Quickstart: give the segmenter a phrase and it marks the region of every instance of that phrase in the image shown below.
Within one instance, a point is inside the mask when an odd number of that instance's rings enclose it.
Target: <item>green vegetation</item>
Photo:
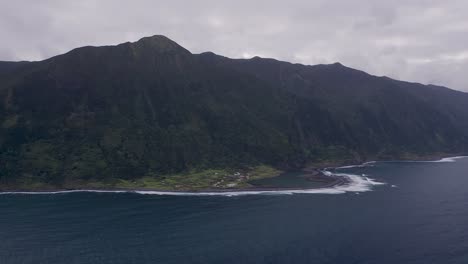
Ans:
[[[161,35],[115,46],[81,48],[40,62],[0,63],[0,186],[11,189],[72,188],[84,186],[99,188],[144,188],[167,189],[243,188],[249,186],[248,179],[278,174],[275,169],[286,170],[297,169],[312,164],[358,163],[367,160],[425,157],[438,153],[464,153],[468,147],[468,95],[441,87],[407,83],[374,76],[338,64],[307,66],[268,59],[233,60],[210,53],[195,55]]]
[[[85,181],[81,180],[63,182],[59,188],[66,189],[127,189],[175,191],[194,191],[218,189],[243,189],[251,188],[250,181],[265,178],[276,177],[283,172],[269,166],[263,165],[241,170],[229,169],[212,169],[200,171],[193,171],[171,175],[158,175],[146,176],[132,180],[118,179],[110,179],[102,181],[89,180]],[[38,181],[33,177],[22,177],[22,181],[13,186],[0,186],[0,190],[3,189],[45,190],[57,188],[57,186]]]
[[[252,180],[278,176],[282,172],[268,166],[263,165],[244,171],[213,169],[200,171],[194,171],[182,174],[168,175],[156,177],[145,177],[131,181],[129,180],[119,180],[114,186],[118,188],[129,189],[147,189],[170,190],[206,190],[211,189],[248,188],[252,187],[248,182]]]

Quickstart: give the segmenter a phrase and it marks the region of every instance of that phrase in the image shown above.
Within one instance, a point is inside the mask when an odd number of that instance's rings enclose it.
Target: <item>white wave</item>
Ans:
[[[361,168],[375,166],[373,165],[377,162],[373,161],[369,161],[371,162],[366,162],[361,164],[355,165],[350,165],[338,167],[334,168],[336,169],[344,169],[357,168]]]
[[[391,162],[406,163],[440,163],[455,162],[460,159],[468,158],[468,156],[453,156],[455,157],[451,157],[443,158],[439,160],[392,160],[372,161],[366,162],[360,165],[352,165],[348,166],[338,167],[335,169],[344,169],[358,167],[365,167],[374,166],[374,164],[379,163]]]
[[[325,175],[342,177],[346,177],[349,182],[345,184],[326,188],[305,189],[289,190],[277,190],[255,191],[244,191],[222,192],[171,192],[149,191],[136,191],[136,193],[150,195],[168,195],[191,196],[231,196],[254,195],[281,195],[304,194],[342,194],[348,192],[364,192],[371,191],[373,186],[386,184],[384,183],[378,182],[370,178],[351,174],[333,174],[328,171],[322,171]]]
[[[337,169],[348,169],[352,168],[363,167],[364,165],[362,164],[360,165],[350,165],[338,167],[335,168]]]
[[[454,156],[456,157],[451,157],[443,158],[439,160],[406,160],[384,161],[381,162],[390,162],[409,163],[446,163],[455,162],[460,159],[467,158],[468,158],[468,156]]]
[[[145,195],[161,195],[184,196],[231,196],[254,195],[281,195],[304,194],[341,194],[349,192],[357,193],[371,191],[373,186],[386,184],[368,177],[364,174],[360,176],[359,175],[340,173],[333,173],[327,170],[321,171],[327,176],[331,176],[346,177],[349,182],[345,184],[326,188],[303,189],[291,190],[275,190],[257,191],[253,190],[243,191],[204,192],[182,192],[160,191],[119,190],[77,190],[55,191],[27,192],[0,192],[0,195],[13,194],[32,194],[34,195],[53,194],[82,193],[83,192],[106,193],[135,193]],[[459,159],[468,158],[468,156],[457,156],[455,157],[449,157],[434,161],[396,161],[399,162],[454,162]],[[370,161],[359,165],[346,166],[337,168],[338,169],[343,169],[355,167],[361,167],[372,166],[378,161]],[[394,184],[390,187],[396,187]]]
[[[333,174],[328,171],[322,171],[325,175],[337,177],[344,177],[349,181],[342,185],[333,186],[333,187],[309,189],[285,190],[273,190],[257,191],[253,190],[225,192],[182,192],[160,191],[126,190],[75,190],[43,192],[4,192],[0,194],[33,194],[37,195],[44,194],[61,194],[85,192],[106,193],[135,193],[145,195],[160,195],[183,196],[226,196],[230,197],[234,196],[253,195],[281,195],[304,194],[341,194],[349,192],[359,193],[362,192],[371,191],[373,186],[385,184],[374,180],[369,177],[343,173]]]
[[[456,157],[452,157],[442,158],[442,159],[435,161],[431,161],[433,162],[437,162],[435,163],[442,162],[455,162],[460,159],[467,158],[468,158],[468,156],[457,156]],[[430,161],[429,161],[427,162],[432,162]]]
[[[359,168],[372,167],[379,161],[370,161],[360,164],[353,165],[339,166],[341,167],[327,168],[328,169],[342,169]]]

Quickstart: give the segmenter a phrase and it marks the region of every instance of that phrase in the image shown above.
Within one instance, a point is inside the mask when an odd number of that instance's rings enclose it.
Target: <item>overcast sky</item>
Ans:
[[[87,45],[105,45],[137,40],[142,37],[158,34],[166,35],[194,53],[210,51],[230,57],[250,57],[254,56],[269,57],[306,64],[330,63],[337,62],[378,75],[384,75],[399,79],[443,85],[468,92],[468,0],[462,0],[299,0],[260,0],[199,0],[171,1],[147,0],[69,0],[0,0],[0,60],[38,60],[62,53],[76,47]]]

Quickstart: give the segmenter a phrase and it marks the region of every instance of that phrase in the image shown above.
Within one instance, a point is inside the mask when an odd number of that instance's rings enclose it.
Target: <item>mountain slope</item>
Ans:
[[[346,67],[340,64],[307,66],[268,59],[255,58],[248,60],[235,60],[215,55],[211,53],[199,54],[200,60],[211,63],[240,72],[247,73],[268,82],[273,86],[277,86],[300,97],[314,101],[322,108],[329,112],[335,123],[341,123],[345,130],[336,134],[333,138],[339,138],[347,134],[353,137],[347,144],[370,153],[397,152],[405,151],[422,153],[440,150],[454,151],[466,145],[468,126],[468,110],[466,106],[468,101],[468,94],[440,87],[403,82],[384,77],[375,77],[363,72]]]
[[[468,95],[444,88],[400,82],[386,78],[380,78],[336,64],[332,65],[302,66],[268,59],[233,60],[210,53],[195,55],[163,36],[153,36],[136,42],[104,47],[83,47],[44,61],[18,64],[0,63],[0,167],[0,183],[13,185],[17,182],[46,182],[57,186],[76,181],[101,181],[111,179],[134,179],[144,176],[161,175],[193,169],[216,168],[237,168],[259,164],[292,168],[304,166],[308,162],[322,160],[339,160],[358,161],[381,158],[396,158],[437,153],[460,153],[466,150],[468,143],[468,112],[464,106],[468,104]]]

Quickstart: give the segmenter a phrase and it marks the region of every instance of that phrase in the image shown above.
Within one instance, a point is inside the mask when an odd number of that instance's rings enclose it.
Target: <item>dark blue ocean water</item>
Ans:
[[[81,193],[38,195],[0,195],[0,264],[39,263],[81,264],[88,263],[327,263],[442,263],[468,263],[468,159],[461,159],[454,162],[426,163],[378,163],[371,167],[347,169],[348,173],[368,174],[373,179],[388,184],[375,186],[371,192],[335,194],[258,195],[227,197],[146,195],[126,193]]]

